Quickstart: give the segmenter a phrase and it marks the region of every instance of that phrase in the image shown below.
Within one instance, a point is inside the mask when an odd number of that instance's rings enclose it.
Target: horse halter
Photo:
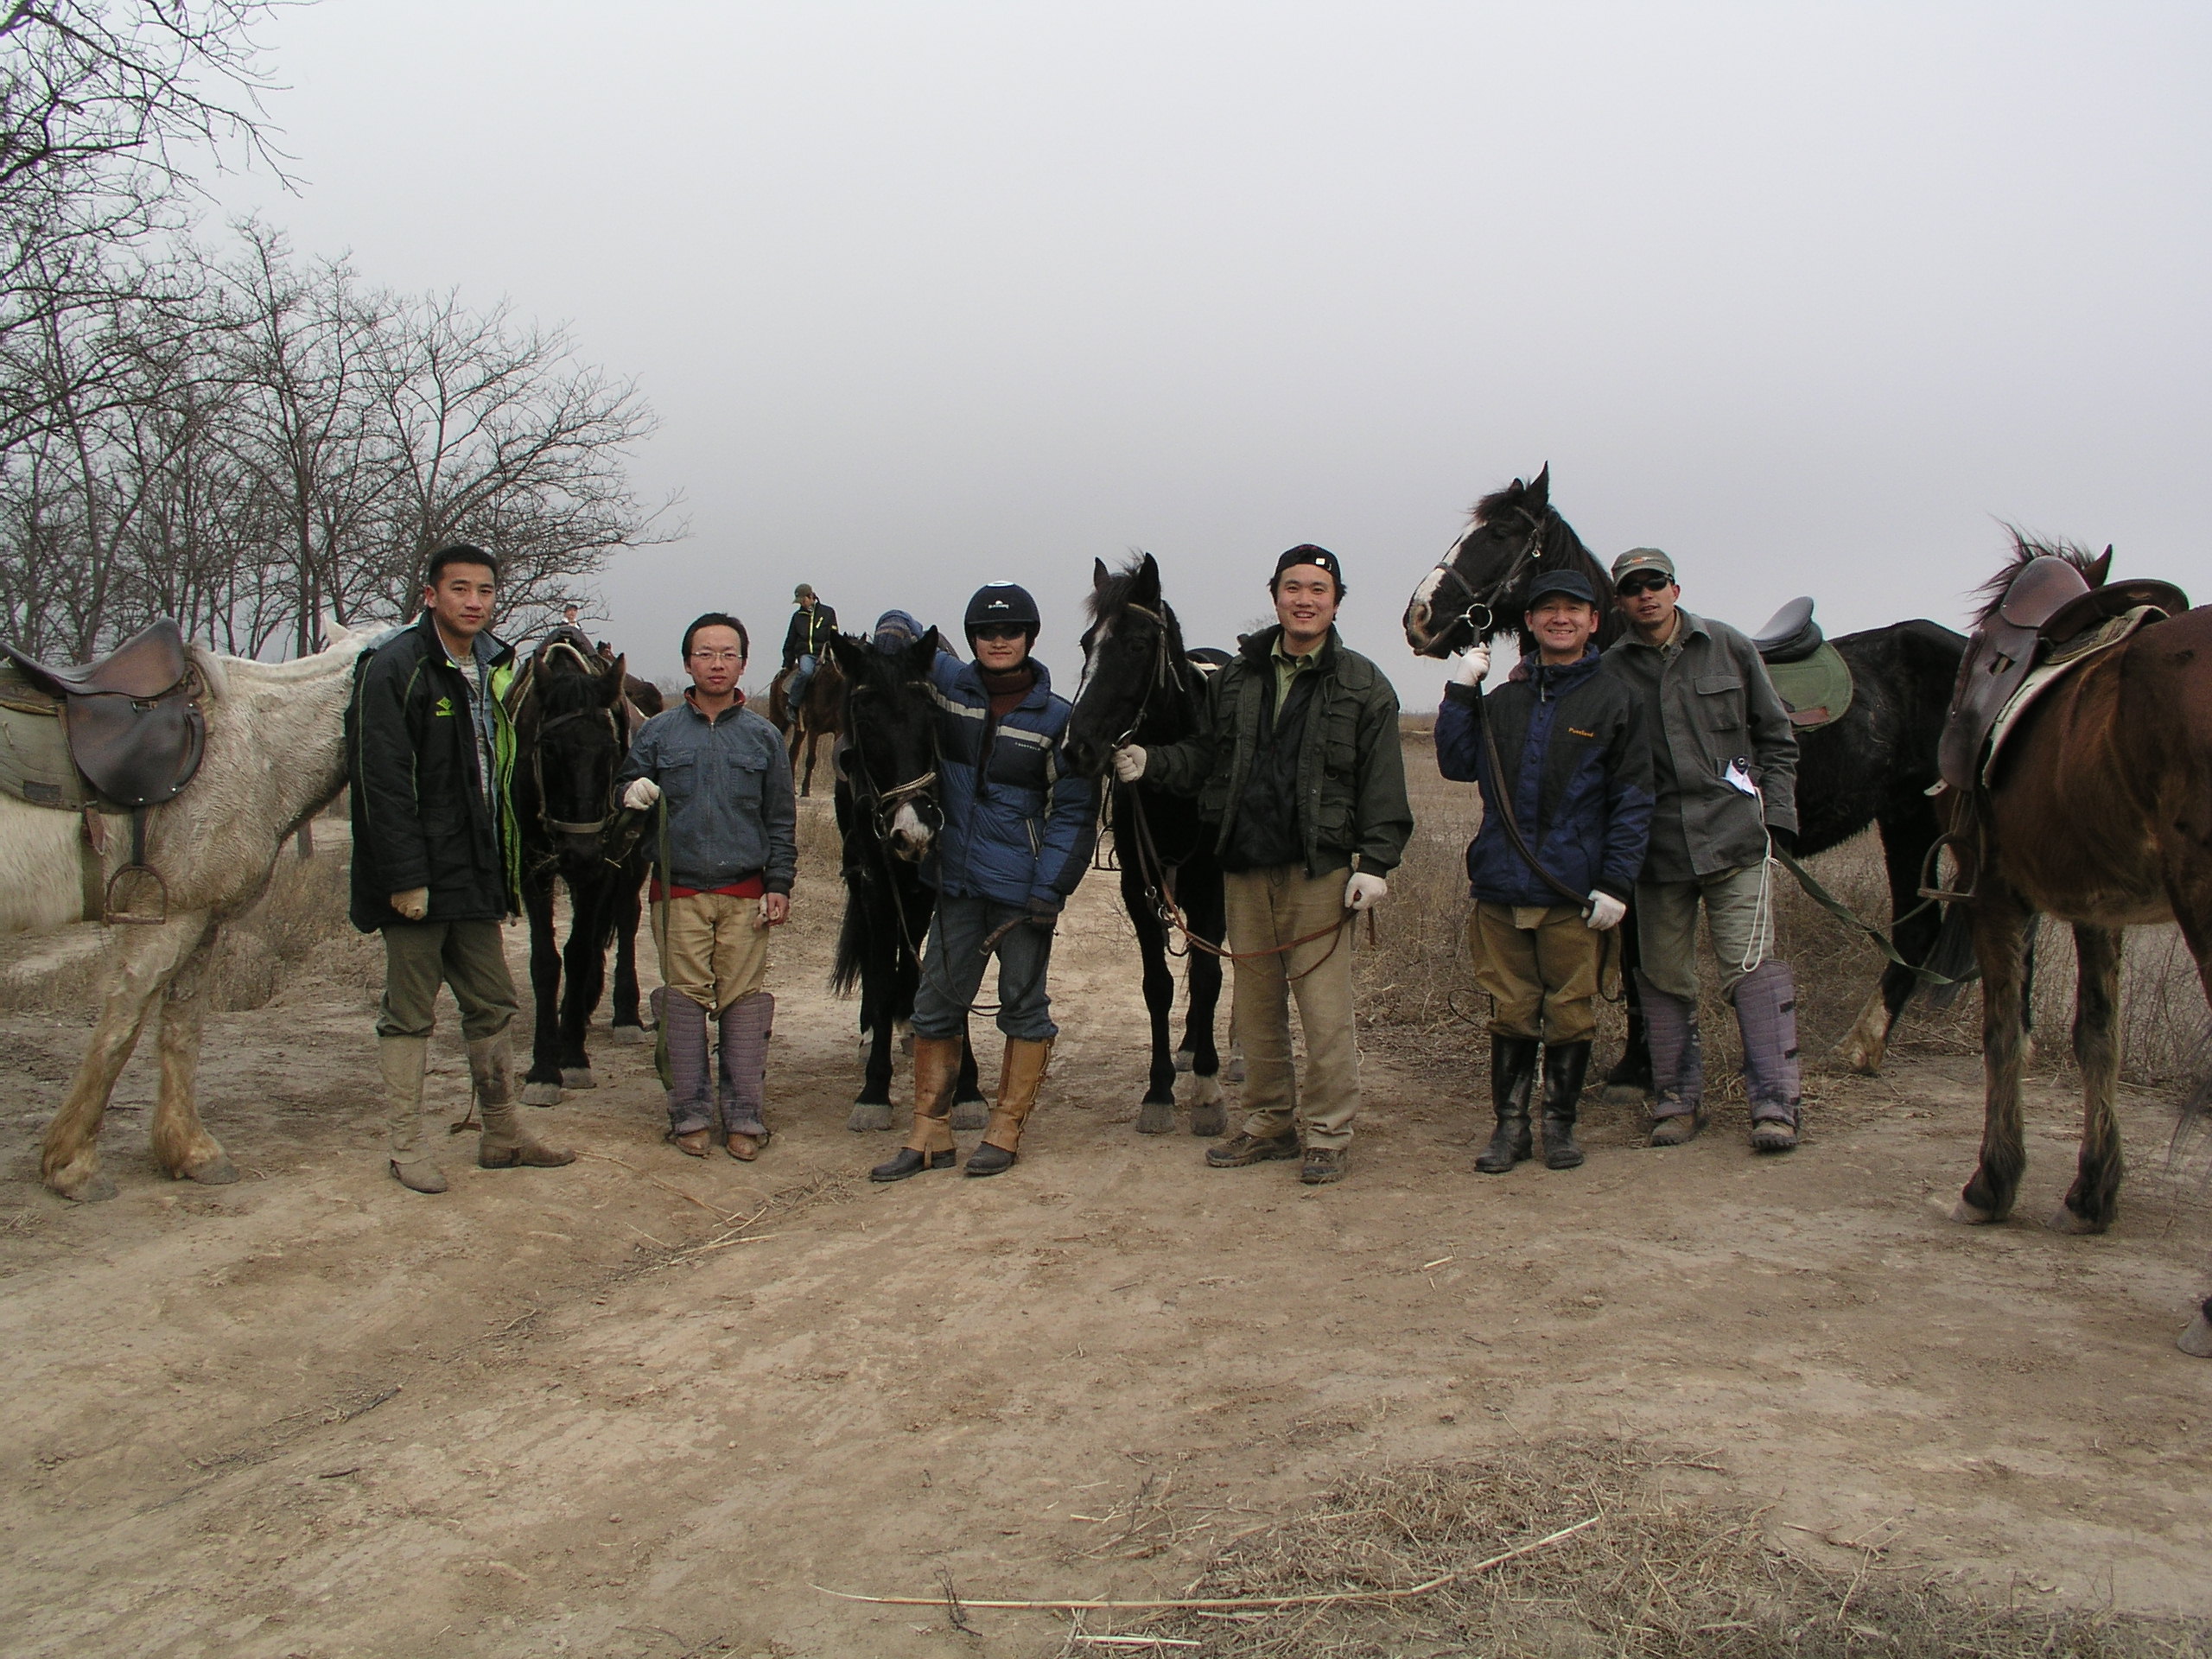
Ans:
[[[846,775],[855,782],[855,804],[867,807],[879,843],[887,842],[893,836],[895,818],[900,808],[927,796],[939,780],[939,767],[935,765],[917,776],[885,788],[877,785],[863,755],[860,755],[858,766]],[[855,697],[871,688],[853,683],[849,690],[849,697]],[[852,738],[852,748],[857,753],[861,744],[856,732]],[[860,791],[865,785],[865,798]]]
[[[622,732],[611,709],[603,708],[588,710],[573,710],[541,723],[531,748],[531,766],[537,790],[539,822],[550,832],[575,836],[594,836],[601,834],[617,812],[611,784],[606,810],[596,819],[586,822],[569,822],[554,819],[547,810],[543,761],[543,741],[547,733],[569,722],[597,717],[603,718],[618,749],[623,747]]]
[[[1453,620],[1469,626],[1477,642],[1488,636],[1495,626],[1494,607],[1512,589],[1524,570],[1543,556],[1543,537],[1556,512],[1548,505],[1540,515],[1521,507],[1514,508],[1529,522],[1529,534],[1503,575],[1480,596],[1457,569],[1455,557],[1466,537],[1453,546],[1452,556],[1438,563],[1434,571],[1458,587],[1469,602]]]
[[[1163,613],[1132,602],[1124,602],[1122,609],[1145,618],[1155,625],[1155,667],[1128,727],[1111,747],[1118,748],[1131,741],[1148,713],[1154,691],[1169,690],[1181,696],[1187,689],[1170,648],[1168,622]]]

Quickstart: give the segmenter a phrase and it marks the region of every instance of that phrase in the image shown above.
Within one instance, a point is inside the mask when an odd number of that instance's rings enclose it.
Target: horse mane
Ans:
[[[2101,586],[2105,574],[2096,567],[2109,554],[2094,554],[2081,545],[2063,539],[2047,541],[2031,536],[2017,526],[2007,524],[2005,529],[2012,544],[2012,558],[1974,593],[1980,601],[1974,618],[1978,624],[1993,617],[2019,570],[2036,557],[2056,557],[2073,566],[2092,587]]]

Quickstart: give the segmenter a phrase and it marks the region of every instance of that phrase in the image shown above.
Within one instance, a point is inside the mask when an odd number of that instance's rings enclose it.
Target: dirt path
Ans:
[[[972,1639],[927,1610],[845,1604],[810,1588],[992,1596],[1173,1593],[1212,1545],[1288,1511],[1348,1469],[1591,1430],[1652,1435],[1704,1454],[1716,1494],[1762,1505],[1778,1546],[1840,1561],[1863,1544],[2005,1593],[2203,1613],[2212,1578],[2212,1368],[2171,1345],[2212,1269],[2206,1209],[2163,1171],[2164,1106],[2131,1094],[2123,1113],[2136,1165],[2120,1225],[2105,1238],[2059,1237],[2027,1221],[1971,1233],[1943,1220],[1980,1129],[1975,1061],[1908,1053],[1878,1082],[1820,1081],[1808,1145],[1787,1160],[1754,1162],[1732,1122],[1680,1153],[1637,1148],[1628,1114],[1594,1108],[1585,1168],[1473,1176],[1467,1094],[1369,1040],[1366,1113],[1347,1182],[1307,1191],[1287,1166],[1208,1172],[1192,1138],[1134,1135],[1145,1056],[1134,972],[1103,880],[1073,905],[1054,978],[1064,1038],[1020,1168],[988,1183],[939,1174],[878,1190],[859,1177],[894,1141],[842,1128],[855,1078],[848,1005],[823,993],[835,895],[817,875],[777,963],[776,1145],[757,1166],[687,1161],[661,1143],[649,1050],[599,1046],[600,1089],[533,1118],[587,1154],[560,1172],[477,1172],[455,1137],[448,1196],[425,1200],[391,1183],[377,1154],[369,996],[321,980],[210,1026],[202,1098],[248,1179],[221,1190],[159,1179],[143,1146],[151,1068],[133,1063],[107,1142],[121,1198],[73,1208],[35,1185],[35,1139],[83,1036],[45,1016],[0,1018],[0,1343],[10,1358],[0,1382],[0,1646],[10,1654],[1047,1655],[1065,1628],[1044,1614],[975,1613]],[[2024,1217],[2053,1207],[2072,1166],[2071,1106],[2038,1077]],[[448,1042],[432,1090],[459,1116],[466,1071]]]

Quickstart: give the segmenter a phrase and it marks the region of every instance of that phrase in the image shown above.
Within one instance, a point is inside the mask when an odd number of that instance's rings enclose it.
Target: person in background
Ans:
[[[1652,749],[1656,801],[1648,858],[1637,887],[1639,988],[1656,1077],[1653,1146],[1685,1144],[1705,1122],[1696,952],[1698,912],[1703,909],[1720,968],[1720,989],[1737,1007],[1755,1150],[1778,1153],[1797,1146],[1802,1096],[1794,979],[1788,965],[1773,956],[1770,843],[1795,851],[1796,742],[1787,713],[1749,639],[1732,628],[1682,609],[1675,563],[1659,549],[1635,548],[1615,560],[1611,574],[1629,630],[1605,652],[1605,666],[1641,701]]]
[[[1585,1161],[1573,1135],[1592,1043],[1605,935],[1622,921],[1644,859],[1652,810],[1651,765],[1640,702],[1617,679],[1603,672],[1593,641],[1602,614],[1589,579],[1575,570],[1541,574],[1530,585],[1523,623],[1537,645],[1503,684],[1482,699],[1490,649],[1481,643],[1457,657],[1433,733],[1442,776],[1478,784],[1483,804],[1480,827],[1465,855],[1475,908],[1467,924],[1478,983],[1492,1000],[1491,1084],[1495,1132],[1475,1166],[1484,1173],[1504,1173],[1532,1155],[1531,1097],[1541,1055],[1541,1121],[1547,1167],[1568,1170]],[[1508,810],[1543,873],[1522,856],[1505,828]],[[1479,723],[1487,720],[1503,775],[1493,775]],[[1569,903],[1552,882],[1586,897]]]
[[[782,653],[782,669],[788,673],[785,686],[785,705],[795,721],[830,637],[836,632],[836,617],[834,609],[820,602],[811,585],[801,582],[794,589],[795,611],[787,626]]]
[[[1278,623],[1242,639],[1236,658],[1208,679],[1198,733],[1173,746],[1119,747],[1111,764],[1122,782],[1150,778],[1171,792],[1198,797],[1202,817],[1217,827],[1230,950],[1234,953],[1233,1027],[1246,1064],[1244,1130],[1206,1152],[1211,1167],[1234,1167],[1302,1156],[1300,1179],[1313,1185],[1341,1180],[1360,1103],[1349,936],[1353,916],[1382,900],[1411,830],[1395,691],[1376,664],[1342,645],[1334,621],[1344,590],[1336,555],[1310,543],[1282,553],[1269,583]],[[1294,1074],[1288,1007],[1294,994],[1307,1052],[1304,1089]]]
[[[522,1128],[515,1115],[509,1027],[518,1006],[502,939],[502,920],[519,910],[521,844],[511,803],[516,738],[501,698],[514,677],[514,651],[489,631],[499,575],[496,557],[476,546],[450,545],[433,554],[427,566],[421,617],[361,658],[345,720],[352,813],[351,918],[359,930],[383,933],[387,975],[376,1029],[389,1129],[389,1171],[404,1185],[422,1194],[445,1192],[448,1183],[421,1136],[424,1072],[440,982],[450,987],[461,1013],[475,1109],[483,1122],[476,1160],[481,1168],[565,1166],[575,1154],[542,1145]]]
[[[638,811],[661,807],[664,829],[647,840],[656,867],[651,895],[667,989],[661,1001],[668,1055],[670,1139],[687,1156],[705,1157],[712,1148],[717,1121],[727,1154],[741,1161],[754,1161],[770,1138],[765,1117],[765,1071],[776,999],[766,988],[770,930],[787,921],[796,865],[796,804],[783,742],[772,726],[748,709],[740,685],[750,646],[743,623],[728,613],[713,611],[696,619],[683,635],[682,655],[692,683],[677,703],[641,726],[615,783],[624,806]],[[719,1090],[709,1079],[709,1016],[719,1026]]]
[[[965,1174],[987,1178],[1014,1166],[1026,1121],[1034,1108],[1058,1028],[1051,1018],[1047,979],[1054,929],[1065,901],[1086,874],[1095,835],[1096,797],[1092,782],[1066,767],[1061,751],[1071,705],[1052,691],[1048,670],[1030,654],[1041,625],[1034,599],[1014,582],[992,582],[973,594],[964,617],[972,663],[941,652],[932,663],[944,821],[921,873],[939,894],[925,945],[913,1011],[915,1100],[913,1130],[905,1148],[870,1170],[870,1179],[885,1183],[953,1166],[957,1158],[949,1115],[968,1016],[991,954],[999,960],[997,1023],[1006,1039],[995,1103]]]

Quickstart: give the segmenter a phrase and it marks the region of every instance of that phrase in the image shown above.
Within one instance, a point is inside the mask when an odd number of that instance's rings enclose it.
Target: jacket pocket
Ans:
[[[1743,679],[1736,674],[1717,674],[1697,677],[1693,683],[1699,696],[1697,714],[1700,722],[1708,731],[1719,732],[1736,729],[1743,724],[1742,709]]]

